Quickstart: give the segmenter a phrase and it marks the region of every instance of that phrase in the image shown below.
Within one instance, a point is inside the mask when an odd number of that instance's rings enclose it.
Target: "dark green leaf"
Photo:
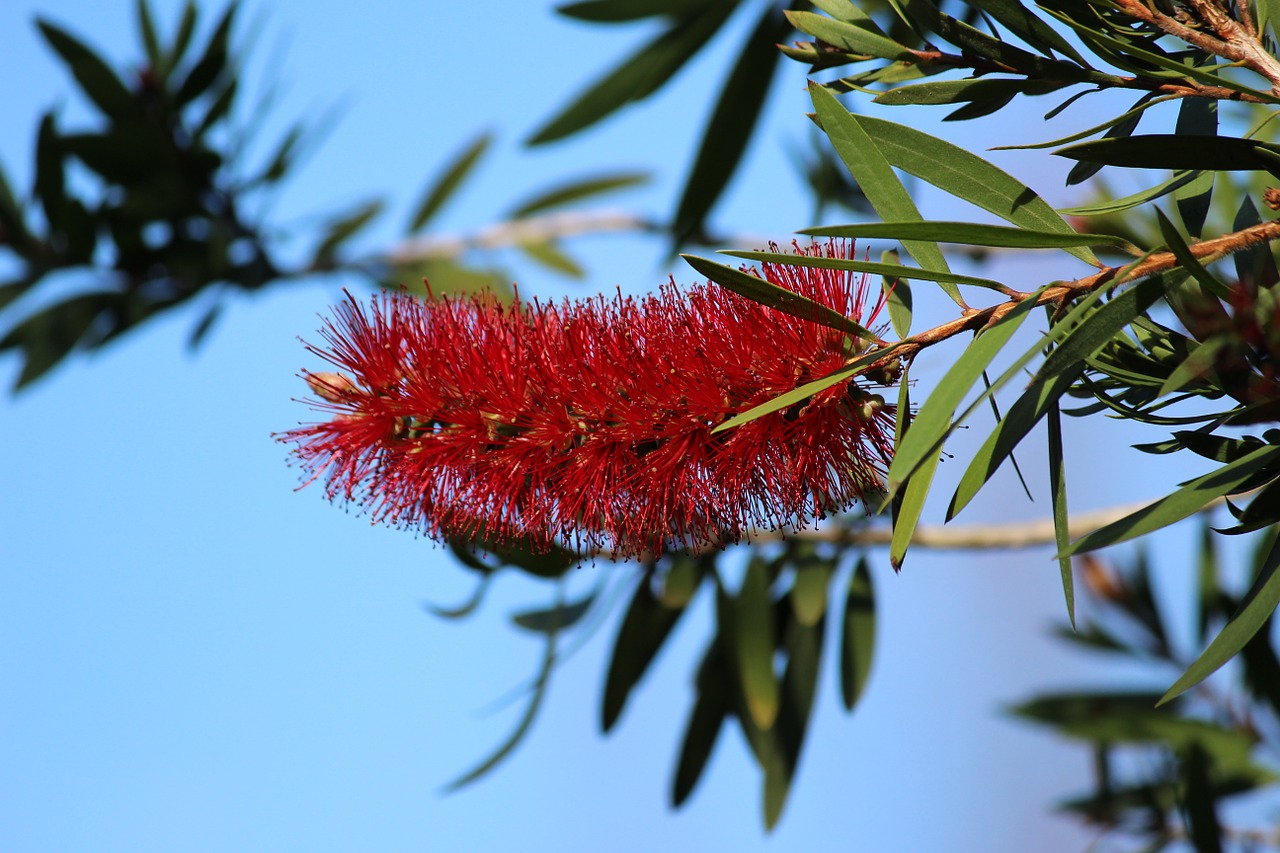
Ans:
[[[889,265],[852,259],[832,258],[773,252],[731,250],[720,253],[748,260],[765,261],[790,265],[845,270],[855,272],[895,276],[904,278],[936,281],[940,283],[956,283],[997,290],[1005,287],[1000,282],[933,269],[927,269],[898,265]]]
[[[1152,276],[1136,284],[1112,299],[1081,322],[1064,342],[1051,353],[1033,379],[1033,384],[1045,381],[1063,372],[1074,369],[1086,358],[1109,341],[1126,326],[1158,301],[1169,287],[1163,276]]]
[[[1280,176],[1280,145],[1249,139],[1215,136],[1184,136],[1173,134],[1152,134],[1126,138],[1097,140],[1069,146],[1052,153],[1070,159],[1123,167],[1183,170],[1266,171]]]
[[[580,600],[569,604],[558,601],[553,607],[524,611],[513,615],[512,620],[519,627],[538,633],[549,633],[558,631],[575,624],[582,619],[596,601],[597,592],[593,591]]]
[[[520,243],[519,248],[531,259],[549,269],[575,279],[582,279],[585,275],[585,271],[581,265],[561,249],[556,243],[549,241],[542,242]]]
[[[893,221],[923,221],[912,199],[893,170],[890,161],[882,149],[867,132],[863,124],[845,109],[827,89],[811,83],[810,92],[822,129],[868,200],[882,219]],[[921,267],[949,272],[949,266],[936,243],[925,241],[903,241],[903,247]],[[957,304],[965,305],[957,288],[942,282],[943,289]]]
[[[813,36],[830,45],[852,54],[898,61],[912,61],[915,57],[911,50],[880,33],[863,27],[804,11],[788,11],[785,16],[796,29]]]
[[[964,222],[940,221],[907,221],[828,226],[802,230],[800,233],[816,236],[854,238],[865,237],[901,240],[916,239],[975,246],[1018,248],[1067,248],[1080,246],[1101,245],[1129,248],[1133,245],[1125,238],[1106,234],[1053,231],[1037,231],[1024,228]]]
[[[118,302],[117,294],[89,293],[58,303],[26,319],[8,332],[0,343],[0,350],[19,348],[24,356],[23,367],[13,388],[15,392],[36,381],[55,366],[74,349],[102,314]]]
[[[201,96],[227,71],[228,59],[228,43],[230,32],[237,6],[233,1],[228,6],[212,33],[203,53],[180,86],[174,97],[175,103],[179,108]]]
[[[339,247],[354,236],[374,219],[383,210],[384,202],[380,200],[373,200],[362,205],[349,214],[337,220],[328,226],[323,239],[314,254],[315,261],[318,265],[331,260]]]
[[[912,297],[908,280],[895,273],[883,275],[881,281],[886,300],[892,327],[900,339],[909,336],[912,317]],[[899,266],[899,253],[895,250],[887,250],[881,254],[881,263],[887,266]]]
[[[530,138],[528,144],[535,145],[553,141],[575,133],[595,123],[629,103],[647,98],[670,79],[712,36],[732,11],[734,3],[713,2],[699,5],[699,10],[678,21],[589,88]]]
[[[447,165],[422,198],[410,222],[409,233],[416,233],[427,223],[452,196],[492,143],[492,134],[486,131],[482,133],[461,150]]]
[[[1280,599],[1280,576],[1275,572],[1280,563],[1280,537],[1274,541],[1253,585],[1246,594],[1240,607],[1209,646],[1170,688],[1160,700],[1160,704],[1166,703],[1202,681],[1218,669],[1245,646],[1269,620]],[[1278,448],[1269,447],[1243,458],[1240,462]]]
[[[1059,554],[1063,555],[1058,558],[1066,605],[1071,627],[1075,628],[1073,579],[1071,558],[1063,554],[1070,544],[1062,433],[1058,406],[1056,402],[1049,404],[1047,412],[1049,475],[1056,545]]]
[[[730,711],[729,697],[731,684],[718,639],[713,641],[700,666],[697,684],[697,698],[685,729],[672,787],[671,802],[673,808],[679,808],[692,792],[700,778],[717,740],[725,718]]]
[[[165,65],[166,72],[176,67],[184,58],[194,32],[198,16],[198,12],[195,0],[186,0],[174,43],[167,58]]]
[[[1197,512],[1214,499],[1230,494],[1260,470],[1280,462],[1280,446],[1265,445],[1214,471],[1193,480],[1171,494],[1119,520],[1081,537],[1066,553],[1083,553],[1137,537],[1172,524]],[[1280,595],[1280,584],[1276,592]]]
[[[481,564],[484,571],[480,576],[472,593],[466,601],[456,607],[447,608],[432,604],[424,604],[424,608],[437,617],[449,620],[455,620],[464,618],[475,612],[483,600],[495,573]]]
[[[165,61],[147,0],[136,0],[135,13],[138,20],[139,33],[152,73],[156,74],[162,78]]]
[[[994,18],[1026,43],[1051,57],[1054,51],[1063,54],[1085,68],[1089,68],[1089,64],[1079,52],[1064,38],[1042,20],[1033,14],[1030,8],[1017,0],[983,0],[980,9]]]
[[[66,205],[64,155],[55,122],[54,114],[50,111],[44,114],[39,125],[36,143],[36,173],[34,191],[41,204],[51,231],[55,232],[61,230],[64,209]]]
[[[764,280],[759,277],[691,255],[681,255],[697,271],[728,290],[766,306],[801,319],[851,334],[870,343],[877,340],[876,336],[848,317],[828,307],[787,289]],[[779,262],[788,263],[800,257],[791,255],[778,255]]]
[[[612,191],[640,185],[648,182],[651,177],[648,173],[637,172],[633,173],[619,173],[593,178],[575,180],[540,194],[519,205],[508,217],[518,219],[546,210],[557,208]]]
[[[1199,237],[1202,232],[1210,207],[1214,176],[1210,171],[1177,194],[1177,204],[1180,216],[1189,234]],[[1218,127],[1218,113],[1216,101],[1208,98],[1193,98],[1181,99],[1175,134],[1179,136],[1187,135],[1216,136]]]
[[[994,101],[1002,105],[1007,103],[1017,94],[1042,95],[1069,84],[1062,82],[989,78],[972,78],[961,80],[933,81],[890,89],[875,97],[874,102],[884,105],[934,105]]]
[[[876,615],[873,584],[866,558],[862,556],[858,561],[856,569],[850,577],[841,625],[840,685],[842,701],[846,710],[852,710],[862,693],[870,674],[874,651]]]
[[[705,218],[722,194],[752,138],[761,108],[765,102],[780,54],[776,46],[792,29],[771,2],[738,52],[738,58],[723,87],[700,143],[698,152],[678,203],[672,227],[677,246],[701,231]]]
[[[602,706],[602,731],[609,732],[618,720],[632,690],[645,673],[684,610],[666,607],[653,595],[647,574],[640,579],[629,607],[617,634],[606,678]]]
[[[1139,108],[1144,102],[1154,99],[1155,95],[1150,93],[1142,96],[1131,110],[1106,132],[1104,140],[1129,138],[1138,125],[1144,113]],[[1092,177],[1103,168],[1103,164],[1090,161],[1076,163],[1069,172],[1065,182],[1069,186],[1077,185]]]
[[[1183,806],[1190,827],[1189,837],[1198,853],[1222,853],[1222,828],[1217,818],[1213,783],[1210,778],[1211,759],[1204,748],[1197,744],[1191,744],[1182,754],[1182,775],[1186,778]]]
[[[43,19],[37,19],[37,25],[46,41],[61,58],[89,99],[109,118],[123,118],[137,115],[140,111],[139,106],[128,89],[111,68],[97,55],[81,42],[63,30]]]
[[[656,16],[686,16],[705,4],[705,0],[582,0],[557,7],[556,12],[564,16],[586,21],[611,23],[631,21]]]

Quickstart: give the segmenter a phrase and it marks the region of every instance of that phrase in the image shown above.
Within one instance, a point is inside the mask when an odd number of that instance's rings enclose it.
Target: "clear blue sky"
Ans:
[[[916,555],[896,578],[881,553],[872,557],[881,599],[880,650],[867,696],[851,717],[840,711],[828,659],[809,746],[782,825],[768,838],[759,826],[759,777],[736,730],[726,731],[695,797],[677,814],[664,803],[709,618],[705,601],[682,627],[610,738],[598,735],[598,703],[613,621],[559,673],[531,737],[507,764],[480,784],[448,797],[438,791],[508,734],[520,703],[489,713],[492,703],[534,673],[540,647],[507,621],[516,609],[550,602],[551,590],[504,576],[477,617],[456,625],[426,615],[422,602],[457,603],[470,591],[470,577],[430,543],[329,506],[318,489],[296,492],[297,476],[270,435],[307,418],[298,370],[315,366],[299,344],[350,281],[328,278],[285,284],[253,298],[235,296],[205,346],[193,356],[183,346],[194,315],[174,314],[94,356],[76,359],[18,398],[0,400],[0,850],[24,851],[779,850],[1081,850],[1090,834],[1051,813],[1051,803],[1087,785],[1087,751],[1002,717],[1001,708],[1041,689],[1077,687],[1104,677],[1046,638],[1062,610],[1058,573],[1046,550],[1009,555]],[[280,105],[265,122],[269,140],[293,117],[341,107],[337,124],[278,202],[279,220],[301,224],[374,193],[391,197],[393,213],[366,238],[369,248],[391,242],[426,180],[457,147],[485,127],[498,133],[496,157],[440,221],[442,232],[467,233],[492,222],[517,199],[568,177],[619,166],[654,169],[657,182],[612,204],[656,216],[670,210],[711,95],[706,82],[730,59],[726,38],[669,93],[567,143],[530,153],[518,143],[594,73],[649,36],[648,28],[598,29],[556,18],[545,3],[246,2],[238,32],[253,34],[248,91],[270,76],[283,84]],[[131,2],[0,3],[1,158],[15,187],[30,187],[32,138],[40,110],[57,102],[70,126],[87,115],[34,31],[34,16],[43,13],[120,59],[138,57]],[[808,140],[803,67],[786,63],[776,84],[782,92],[716,222],[731,231],[780,238],[807,224],[808,202],[785,158],[786,144]],[[515,258],[504,258],[526,293],[652,289],[668,275],[694,280],[655,246],[619,238],[589,238],[573,246],[589,261],[589,280],[568,286]],[[1178,477],[1166,460],[1128,457],[1119,477],[1114,457],[1091,452],[1098,433],[1067,424],[1078,507],[1156,496]],[[1032,448],[1024,459],[1042,499],[1032,507],[1005,478],[968,520],[981,521],[1045,514],[1043,461]],[[1061,177],[1028,158],[1005,155],[996,161],[1061,202]],[[990,125],[944,129],[965,144],[998,145]],[[633,567],[597,565],[575,575],[575,590]],[[937,114],[885,114],[935,130]],[[174,24],[179,3],[155,4],[166,33]],[[1007,275],[1051,278],[1066,274],[1006,265]],[[942,352],[921,364],[923,383],[950,357]],[[7,388],[18,365],[0,360],[0,380]],[[1172,533],[1173,554],[1191,534]],[[1024,141],[1048,137],[1032,124]]]

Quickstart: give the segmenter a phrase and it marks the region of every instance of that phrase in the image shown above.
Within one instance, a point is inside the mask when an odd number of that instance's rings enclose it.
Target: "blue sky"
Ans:
[[[1091,835],[1051,813],[1051,803],[1088,785],[1088,753],[1002,716],[1001,708],[1041,690],[1093,684],[1107,675],[1046,637],[1063,612],[1058,574],[1047,550],[1003,555],[915,554],[900,577],[872,555],[881,603],[879,653],[868,694],[852,716],[841,712],[828,660],[810,740],[786,814],[771,837],[759,828],[759,778],[735,729],[725,733],[693,800],[678,814],[664,806],[697,658],[710,621],[706,600],[687,618],[609,738],[598,735],[598,703],[614,620],[559,672],[532,735],[510,761],[480,784],[446,797],[439,788],[486,755],[518,719],[521,705],[491,706],[536,671],[540,647],[509,624],[512,611],[551,602],[551,589],[503,576],[475,619],[447,624],[424,613],[422,602],[457,603],[470,592],[470,577],[429,541],[373,525],[303,489],[271,434],[307,418],[298,371],[315,365],[299,344],[351,280],[332,277],[290,282],[255,296],[235,296],[203,348],[191,355],[184,344],[195,315],[178,312],[93,356],[77,358],[19,397],[0,399],[0,519],[0,849],[23,851],[651,850],[656,849],[1081,850]],[[393,242],[424,185],[458,146],[486,127],[497,133],[496,155],[440,220],[441,233],[474,233],[522,198],[565,178],[619,167],[654,169],[655,183],[604,205],[660,216],[672,207],[719,72],[749,22],[744,18],[666,94],[568,142],[529,152],[519,142],[595,73],[650,36],[646,28],[595,28],[557,18],[546,4],[247,3],[238,32],[251,35],[249,92],[269,78],[282,83],[280,105],[262,122],[269,141],[294,117],[340,108],[335,126],[277,202],[277,220],[300,225],[376,193],[392,199],[392,213],[364,239],[369,249]],[[37,13],[70,28],[116,59],[138,56],[131,3],[8,2],[0,6],[2,80],[0,139],[0,158],[17,188],[29,188],[32,133],[41,110],[56,102],[69,126],[87,115],[32,26]],[[766,125],[715,221],[729,231],[778,239],[807,224],[808,204],[784,153],[809,138],[803,67],[784,63]],[[527,293],[645,292],[667,279],[695,280],[658,246],[622,237],[594,237],[572,244],[591,270],[586,281],[569,285],[514,257],[502,257]],[[1185,473],[1161,459],[1098,452],[1098,425],[1067,423],[1073,494],[1080,509],[1156,496]],[[1042,451],[1031,446],[1024,457],[1041,501],[1029,506],[1011,478],[1000,479],[967,520],[1035,517],[1046,513]],[[938,126],[936,114],[881,113],[980,148],[1006,142],[992,126]],[[1062,171],[1024,154],[995,160],[1061,204]],[[1021,286],[1067,274],[1024,263],[1001,262],[997,270]],[[574,590],[635,568],[601,564],[576,573]],[[920,361],[922,386],[955,355],[940,351]],[[1193,534],[1174,530],[1157,551],[1177,555]],[[926,211],[939,218],[963,215],[925,193]],[[1107,443],[1153,439],[1108,425]],[[178,3],[155,4],[166,32],[175,24]],[[1049,137],[1033,108],[1025,142]],[[0,379],[7,388],[18,365],[0,360]]]

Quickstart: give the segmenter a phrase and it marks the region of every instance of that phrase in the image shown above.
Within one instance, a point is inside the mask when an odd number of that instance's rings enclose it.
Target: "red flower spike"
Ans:
[[[437,538],[478,538],[497,545],[515,537],[542,549],[558,542],[623,558],[666,548],[737,542],[756,528],[796,528],[879,492],[892,449],[895,409],[850,378],[802,402],[713,436],[715,425],[846,365],[867,345],[847,333],[768,308],[710,284],[683,291],[672,282],[643,300],[617,296],[553,305],[479,297],[422,302],[405,295],[385,294],[366,309],[349,297],[321,333],[325,345],[307,347],[340,371],[305,375],[330,420],[284,433],[312,480],[324,478],[329,497],[359,504],[377,521],[420,529]],[[868,279],[844,271],[766,263],[758,275],[871,327],[885,303],[880,293],[868,315]],[[844,259],[848,244],[832,241],[795,252]]]

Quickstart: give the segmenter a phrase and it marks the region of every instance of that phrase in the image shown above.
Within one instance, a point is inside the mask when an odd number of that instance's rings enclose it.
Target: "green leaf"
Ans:
[[[685,16],[695,11],[705,4],[705,0],[582,0],[557,7],[556,12],[564,16],[586,21],[612,23],[631,21],[656,16]]]
[[[992,280],[932,269],[928,269],[847,259],[799,255],[787,253],[756,251],[727,250],[719,253],[747,260],[764,261],[791,265],[843,270],[908,278],[962,284],[997,290],[1004,288],[1002,283]]]
[[[684,610],[666,607],[651,593],[649,573],[639,579],[634,595],[617,634],[606,677],[602,706],[601,726],[604,732],[610,731],[618,720],[632,690],[641,679]]]
[[[424,194],[415,211],[408,229],[410,235],[419,232],[453,195],[493,142],[492,134],[486,131],[480,134],[463,148],[446,166],[441,174]]]
[[[437,617],[449,620],[455,620],[464,618],[477,610],[482,602],[492,579],[495,575],[493,571],[488,571],[488,567],[481,563],[483,574],[481,574],[473,591],[466,601],[455,607],[443,607],[428,603],[424,605],[425,609]]]
[[[1170,179],[1155,186],[1118,199],[1105,198],[1095,203],[1079,206],[1059,209],[1059,213],[1070,216],[1090,216],[1103,215],[1121,212],[1149,203],[1173,192],[1199,179],[1202,173],[1182,171],[1174,174]]]
[[[889,163],[956,197],[969,202],[1017,226],[1034,231],[1057,232],[1074,236],[1078,233],[1035,192],[989,162],[955,145],[907,126],[867,116],[853,116],[846,112],[843,120],[858,123]],[[1087,247],[1068,248],[1071,254],[1095,266],[1099,264]],[[886,216],[882,213],[884,219],[917,220],[918,216]]]
[[[1139,282],[1112,299],[1081,322],[1071,332],[1069,337],[1049,355],[1033,379],[1033,383],[1043,382],[1063,372],[1076,367],[1082,361],[1116,336],[1121,330],[1149,308],[1166,292],[1168,285],[1163,276],[1153,276]]]
[[[228,70],[228,42],[237,6],[234,2],[229,4],[210,37],[204,51],[175,93],[174,102],[180,108],[204,94]]]
[[[790,407],[834,385],[847,380],[864,370],[874,362],[889,356],[901,346],[902,341],[886,347],[873,350],[826,376],[803,385],[727,420],[713,429],[712,435],[731,429],[776,411]]]
[[[737,167],[751,139],[781,55],[776,44],[785,40],[792,29],[773,3],[765,4],[763,14],[738,52],[738,58],[725,83],[700,143],[698,152],[678,203],[672,226],[673,235],[677,245],[700,233],[707,215],[720,197]]]
[[[1051,57],[1054,51],[1063,54],[1084,68],[1090,68],[1089,64],[1084,58],[1070,43],[1051,27],[1032,13],[1030,8],[1017,0],[983,0],[980,10],[992,17],[1029,45]]]
[[[512,620],[517,626],[536,633],[552,633],[574,625],[583,618],[597,599],[597,592],[593,591],[580,600],[569,604],[559,601],[551,607],[524,611],[513,615]]]
[[[828,90],[815,84],[810,84],[810,93],[822,129],[858,185],[881,218],[892,221],[919,221],[923,219],[910,196],[893,170],[889,159],[868,133],[861,122],[844,108]],[[903,241],[903,247],[921,267],[949,271],[949,266],[937,244],[926,241]],[[944,291],[960,306],[965,304],[956,287],[940,282]]]
[[[8,332],[0,343],[0,350],[20,348],[24,359],[23,367],[12,389],[18,391],[39,379],[66,357],[84,339],[98,317],[118,303],[119,297],[113,293],[88,293],[57,303],[27,318]]]
[[[882,289],[886,296],[886,300],[892,327],[900,339],[909,336],[912,317],[912,297],[908,280],[897,274],[884,274],[881,279]],[[899,266],[899,256],[896,250],[887,250],[881,254],[881,263],[887,266]]]
[[[815,553],[797,555],[793,560],[795,576],[789,596],[795,621],[800,625],[809,628],[817,624],[826,613],[828,591],[831,579],[836,567],[835,560],[820,557]]]
[[[519,219],[546,210],[561,207],[612,191],[645,184],[651,179],[647,172],[633,172],[612,174],[593,178],[578,179],[544,192],[521,204],[508,215],[510,219]]]
[[[521,242],[518,247],[529,257],[549,269],[575,279],[582,279],[585,275],[585,270],[573,258],[568,255],[555,243],[551,241],[540,242]]]
[[[198,11],[194,0],[188,0],[185,4],[173,45],[165,62],[165,75],[182,61],[189,46],[197,23]]]
[[[36,172],[34,192],[40,201],[51,232],[62,230],[64,212],[66,205],[64,155],[53,112],[44,113],[39,126],[36,143]]]
[[[932,81],[895,88],[885,91],[874,98],[875,103],[888,106],[911,105],[936,105],[987,101],[992,100],[1003,106],[1018,94],[1041,95],[1054,91],[1068,84],[1064,82],[1017,79],[972,78],[959,80]]]
[[[680,256],[697,271],[719,285],[746,298],[789,315],[830,328],[846,332],[870,343],[879,340],[872,333],[848,317],[831,308],[787,289],[764,280],[759,277],[691,255]],[[802,257],[793,255],[776,255],[780,263],[788,263]]]
[[[1119,520],[1081,537],[1065,554],[1083,553],[1135,538],[1179,521],[1201,510],[1211,501],[1234,492],[1258,472],[1280,462],[1280,446],[1266,445],[1243,456],[1214,471],[1193,480],[1169,495]]]
[[[730,711],[730,691],[731,687],[718,638],[708,650],[699,669],[696,700],[684,733],[672,787],[671,802],[673,808],[679,808],[692,792],[700,778],[720,733],[725,718]]]
[[[332,259],[337,249],[371,222],[383,210],[384,202],[380,200],[373,200],[362,205],[349,214],[335,221],[326,228],[324,237],[314,254],[315,262],[319,265]]]
[[[1134,107],[1130,110],[1105,132],[1104,139],[1112,139],[1129,138],[1137,127],[1143,115],[1143,111],[1139,109],[1142,104],[1155,98],[1154,93],[1147,93],[1140,97]],[[1103,168],[1102,164],[1091,162],[1077,162],[1070,170],[1065,180],[1067,186],[1077,185],[1092,177]]]
[[[599,121],[628,103],[645,99],[667,82],[712,36],[732,11],[734,4],[719,1],[699,5],[699,10],[677,21],[603,78],[591,86],[532,136],[527,143],[531,145],[542,144],[571,135]]]
[[[444,793],[451,793],[483,777],[513,752],[530,728],[545,695],[556,660],[556,632],[547,632],[545,649],[541,667],[534,683],[533,691],[525,711],[512,734],[485,760],[471,770],[446,785],[444,789]]]
[[[151,72],[163,80],[164,72],[164,58],[147,0],[136,0],[135,7],[135,13],[138,20],[139,33],[147,58]]]
[[[863,27],[804,11],[787,11],[787,18],[796,29],[813,36],[830,45],[852,54],[899,61],[915,61],[915,55],[909,48],[878,32]]]
[[[1202,681],[1228,661],[1250,641],[1271,616],[1280,600],[1280,576],[1275,572],[1280,563],[1280,537],[1273,544],[1254,583],[1242,601],[1241,606],[1206,649],[1160,699],[1158,704],[1164,704]],[[1275,446],[1244,457],[1240,462],[1259,454],[1277,450]]]
[[[945,438],[959,424],[953,420],[957,408],[992,361],[1025,320],[1035,303],[1035,299],[1027,299],[1016,306],[997,322],[977,337],[951,367],[920,409],[896,451],[887,476],[889,493],[895,493],[911,474],[928,459],[935,460]]]
[[[876,623],[874,590],[868,564],[864,555],[860,556],[855,571],[851,574],[846,596],[841,625],[840,685],[842,702],[846,710],[852,710],[860,697],[868,680],[873,659]]]
[[[1062,431],[1058,406],[1055,402],[1049,405],[1047,413],[1049,476],[1056,546],[1059,554],[1059,565],[1066,605],[1071,627],[1075,629],[1073,579],[1071,558],[1063,553],[1070,545]]]
[[[1188,136],[1173,134],[1151,134],[1125,138],[1094,140],[1069,146],[1055,151],[1055,155],[1070,159],[1131,168],[1169,169],[1173,170],[1264,171],[1280,176],[1280,145],[1249,139],[1214,136]]]
[[[919,463],[890,496],[894,503],[893,525],[890,547],[890,562],[895,571],[900,571],[929,493],[940,458],[940,450]],[[905,436],[910,436],[912,430],[908,430]]]
[[[774,657],[777,649],[776,630],[773,603],[770,593],[768,564],[762,559],[756,558],[749,562],[735,605],[733,623],[733,649],[741,686],[749,714],[757,727],[766,731],[772,728],[777,715],[779,703],[779,687],[777,675],[774,669]]]
[[[1053,231],[1036,231],[1025,228],[953,221],[910,221],[906,222],[889,222],[828,226],[806,229],[799,232],[810,236],[853,238],[919,239],[945,243],[979,246],[1032,249],[1037,248],[1067,248],[1081,246],[1106,245],[1129,249],[1133,245],[1125,238],[1106,234]]]
[[[83,91],[97,108],[109,118],[122,118],[136,116],[140,111],[139,106],[128,89],[111,68],[96,54],[80,41],[55,25],[39,17],[37,25],[46,41],[64,62]]]

